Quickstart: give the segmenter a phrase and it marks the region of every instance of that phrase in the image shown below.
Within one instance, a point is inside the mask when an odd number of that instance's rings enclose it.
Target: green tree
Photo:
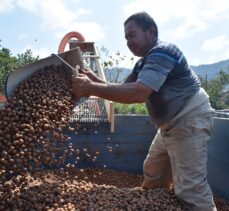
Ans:
[[[129,64],[133,64],[134,60],[134,57],[127,58],[127,56],[123,55],[118,51],[113,55],[109,55],[109,52],[107,48],[103,47],[100,49],[96,48],[102,61],[102,65],[106,79],[108,82],[115,83],[121,83],[124,81],[128,74],[129,69],[122,67],[123,62],[129,62]],[[114,108],[115,113],[118,114],[141,114],[145,115],[147,114],[147,110],[144,104],[145,103],[131,104],[127,104],[115,103]]]
[[[123,82],[128,73],[128,69],[122,66],[123,62],[128,62],[129,64],[133,64],[134,58],[135,57],[130,57],[129,59],[126,55],[122,55],[118,50],[114,55],[109,55],[109,52],[107,48],[103,47],[100,49],[98,49],[99,55],[102,60],[102,65],[106,79],[109,82],[115,83],[119,83]]]
[[[13,57],[11,54],[9,49],[5,48],[1,48],[0,51],[0,93],[3,92],[4,83],[7,76],[16,66],[16,57]]]
[[[209,97],[212,107],[218,110],[223,109],[229,108],[229,95],[228,91],[229,77],[229,73],[227,73],[222,70],[221,70],[217,76],[213,79],[209,81],[200,77],[200,79],[202,86],[206,91],[208,93]]]
[[[1,46],[1,43],[0,45],[0,93],[2,93],[4,88],[4,84],[7,77],[11,72],[17,68],[36,61],[40,58],[37,56],[38,57],[33,57],[32,52],[31,50],[27,50],[23,53],[22,54],[18,54],[16,57],[12,55],[9,49]],[[1,39],[0,41],[1,42]]]
[[[116,114],[136,114],[147,115],[148,113],[144,103],[132,104],[127,104],[115,103],[114,109]]]
[[[32,63],[38,60],[39,58],[39,56],[34,57],[32,53],[31,49],[27,49],[24,53],[21,54],[17,54],[16,63],[16,68],[19,67],[24,66],[24,65]]]

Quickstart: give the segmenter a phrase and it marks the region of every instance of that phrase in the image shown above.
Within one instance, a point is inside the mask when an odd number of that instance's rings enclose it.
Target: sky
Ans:
[[[60,41],[68,32],[75,31],[79,32],[84,36],[86,41],[92,41],[99,50],[102,46],[108,49],[110,56],[118,52],[128,57],[133,56],[127,47],[124,33],[123,22],[132,14],[136,12],[145,11],[149,13],[157,23],[159,31],[159,38],[164,41],[175,43],[183,52],[187,59],[190,65],[211,64],[223,60],[229,59],[229,0],[125,0],[0,0],[0,45],[9,49],[13,55],[24,53],[27,49],[31,49],[34,56],[39,55],[39,58],[49,57],[52,53],[57,53]],[[127,66],[133,65],[128,62]],[[69,50],[67,46],[65,50]]]

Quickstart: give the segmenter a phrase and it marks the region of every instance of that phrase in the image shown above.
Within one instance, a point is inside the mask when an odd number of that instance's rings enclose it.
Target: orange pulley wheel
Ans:
[[[84,36],[80,33],[75,31],[71,32],[70,32],[65,35],[62,39],[59,46],[58,51],[58,53],[63,53],[66,46],[66,45],[71,38],[75,38],[79,40],[77,41],[84,42],[85,40]]]

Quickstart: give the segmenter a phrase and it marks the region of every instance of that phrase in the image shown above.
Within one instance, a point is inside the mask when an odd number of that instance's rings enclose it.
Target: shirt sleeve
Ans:
[[[145,57],[144,65],[139,73],[137,81],[149,87],[155,91],[158,92],[161,87],[164,83],[170,71],[173,69],[177,62],[172,56],[167,54],[164,52],[154,52]]]
[[[124,81],[124,83],[128,83],[135,82],[137,79],[137,74],[135,72],[131,72],[133,73],[130,73]]]
[[[135,65],[132,71],[127,77],[124,82],[125,83],[136,82],[138,77],[139,72],[141,69],[143,65],[143,60],[142,58],[138,60]]]

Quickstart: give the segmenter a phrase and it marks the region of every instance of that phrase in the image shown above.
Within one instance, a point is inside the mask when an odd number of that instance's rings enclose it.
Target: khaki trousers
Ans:
[[[154,184],[153,187],[165,187],[173,180],[175,195],[185,203],[192,211],[212,211],[216,209],[213,199],[213,195],[207,181],[207,153],[208,143],[212,130],[212,111],[208,101],[205,101],[190,112],[190,109],[192,108],[199,96],[196,96],[188,102],[190,103],[184,110],[189,111],[187,112],[183,111],[183,114],[181,118],[176,117],[173,123],[159,129],[152,143],[147,156],[144,162],[143,170],[144,172],[144,184]]]

